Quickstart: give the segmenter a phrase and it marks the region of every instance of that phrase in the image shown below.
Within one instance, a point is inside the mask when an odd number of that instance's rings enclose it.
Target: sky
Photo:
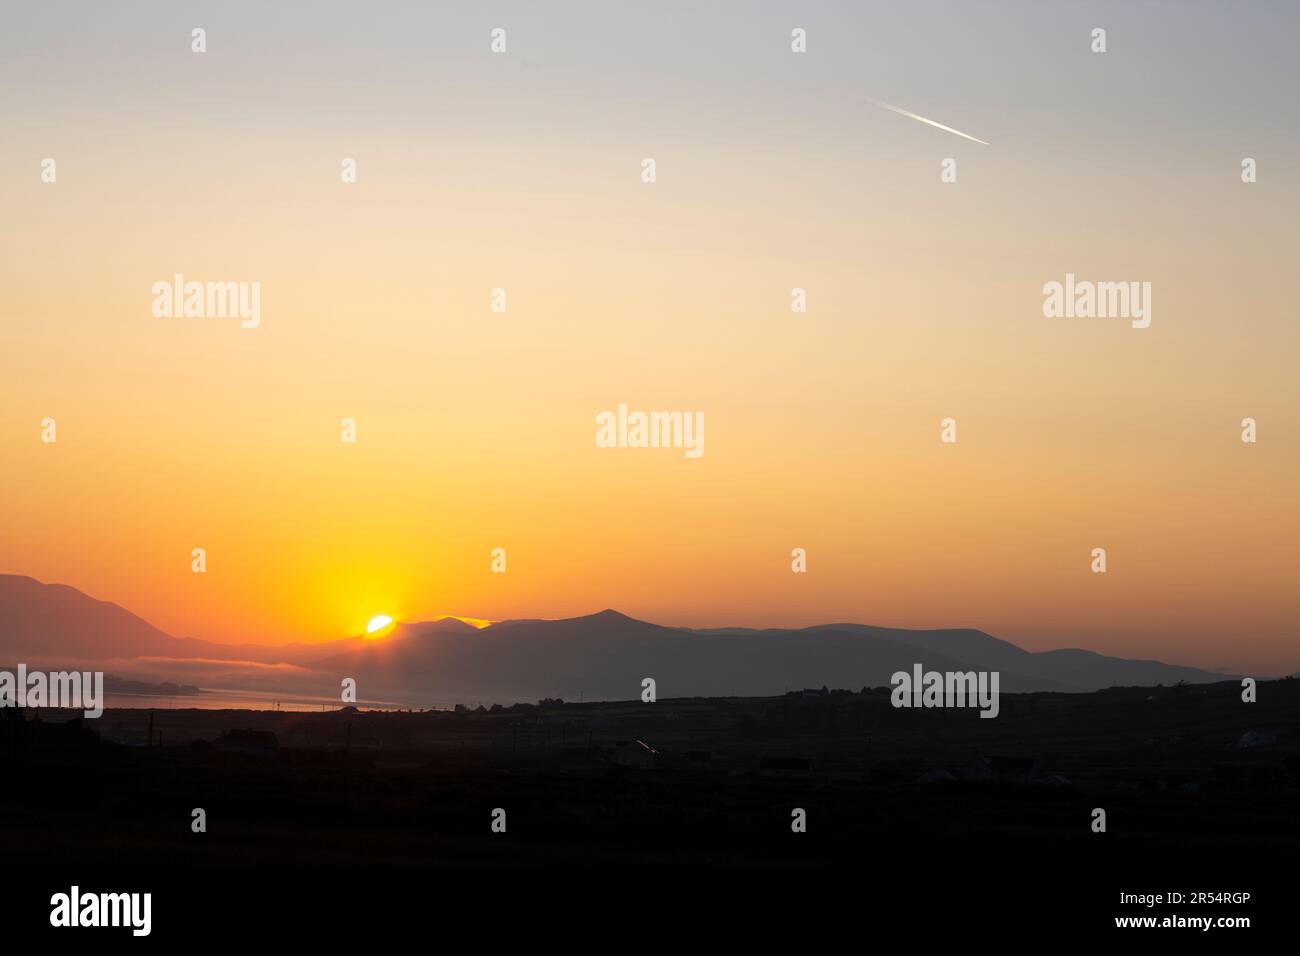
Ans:
[[[323,640],[360,633],[371,616],[563,617],[610,608],[664,624],[786,626],[848,620],[897,627],[976,626],[1032,650],[1069,646],[1245,673],[1300,671],[1295,625],[1300,604],[1300,386],[1294,278],[1300,168],[1298,7],[1280,3],[626,4],[314,4],[308,12],[246,4],[25,5],[5,12],[0,38],[0,456],[0,570],[67,584],[124,606],[172,634],[227,641]],[[1065,278],[1151,282],[1152,323],[1044,317],[1042,286]],[[705,453],[596,446],[595,416],[618,407],[703,413]],[[173,277],[261,283],[261,321],[153,315],[153,284]],[[884,101],[987,141],[987,147],[881,108]],[[791,549],[807,549],[807,573],[792,573]],[[1242,418],[1257,420],[1258,441],[1241,442]],[[807,30],[807,53],[791,52],[793,28]],[[1256,159],[1258,181],[1242,183],[1242,158]],[[207,52],[191,52],[192,28],[206,29]],[[806,289],[807,312],[791,311],[791,289]],[[506,29],[506,53],[489,49],[494,27]],[[957,420],[957,442],[939,441],[946,417]],[[207,573],[192,572],[193,548],[206,549]],[[341,182],[343,159],[356,159],[357,182]],[[493,548],[506,549],[507,572],[492,572]],[[356,443],[341,441],[342,419],[356,420]],[[57,181],[41,182],[43,159],[56,159]],[[1107,52],[1091,52],[1095,27],[1106,29]],[[494,288],[507,290],[506,312],[490,310]],[[56,420],[57,442],[42,442],[43,419]]]

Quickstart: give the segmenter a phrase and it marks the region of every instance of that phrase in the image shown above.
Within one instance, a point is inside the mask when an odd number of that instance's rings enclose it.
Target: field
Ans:
[[[529,705],[492,711],[279,713],[262,711],[110,710],[95,722],[69,715],[0,714],[0,744],[18,786],[0,788],[0,829],[10,864],[196,865],[209,864],[820,864],[888,866],[893,861],[1027,858],[1053,862],[1094,859],[1167,860],[1293,856],[1300,846],[1296,820],[1300,746],[1300,681],[1261,683],[1258,703],[1243,704],[1237,684],[1121,689],[1084,695],[1003,695],[1000,717],[982,721],[974,710],[894,710],[885,690],[797,694],[784,697]],[[793,809],[806,811],[806,833],[791,832]],[[1106,811],[1106,833],[1092,832],[1093,808]],[[206,832],[191,831],[195,808],[206,811]],[[505,809],[505,833],[492,832],[492,813]]]

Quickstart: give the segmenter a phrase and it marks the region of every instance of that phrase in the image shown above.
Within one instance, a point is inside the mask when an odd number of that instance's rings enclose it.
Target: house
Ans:
[[[1236,742],[1236,748],[1241,749],[1274,745],[1278,742],[1276,736],[1259,732],[1260,731],[1250,730],[1243,734]]]
[[[0,748],[10,749],[14,751],[29,749],[49,753],[89,753],[99,744],[99,735],[85,718],[78,716],[65,722],[42,720],[39,711],[28,720],[20,708],[0,708],[0,713],[8,726],[0,727]]]
[[[659,751],[641,738],[635,738],[630,741],[622,741],[617,744],[612,759],[616,765],[627,767],[650,769],[655,767],[660,756]]]
[[[947,770],[942,768],[934,768],[922,774],[917,778],[917,782],[923,784],[929,784],[955,782],[955,776]]]
[[[214,747],[218,750],[255,756],[273,756],[279,749],[278,739],[272,731],[244,730],[229,730],[222,734],[214,743]]]
[[[960,773],[962,779],[970,781],[985,781],[1016,784],[1028,784],[1040,782],[1042,776],[1039,759],[1031,757],[1017,757],[983,756],[963,767]]]
[[[813,762],[810,758],[775,756],[763,756],[760,760],[758,769],[761,774],[783,776],[809,774],[813,768]]]

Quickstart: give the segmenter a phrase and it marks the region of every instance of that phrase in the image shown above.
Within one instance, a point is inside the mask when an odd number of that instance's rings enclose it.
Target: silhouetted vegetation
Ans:
[[[975,710],[895,710],[886,690],[796,692],[773,698],[684,699],[580,704],[558,701],[452,712],[109,710],[99,721],[7,711],[0,715],[0,748],[16,785],[0,789],[0,825],[11,862],[212,863],[480,862],[849,863],[891,852],[1066,854],[1096,853],[1088,811],[1104,805],[1110,815],[1109,851],[1164,855],[1221,851],[1285,854],[1300,850],[1295,820],[1300,768],[1300,682],[1261,683],[1258,704],[1242,704],[1237,684],[1117,689],[1091,694],[1003,695],[1001,717],[982,721]],[[508,809],[508,838],[491,839],[488,816],[494,806]],[[793,840],[788,824],[793,806],[808,810],[809,830]],[[207,809],[209,832],[189,832],[193,807]]]

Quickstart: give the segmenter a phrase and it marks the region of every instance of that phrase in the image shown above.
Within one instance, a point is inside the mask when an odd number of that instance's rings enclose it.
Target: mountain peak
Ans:
[[[558,624],[583,625],[619,631],[624,631],[630,629],[653,628],[659,628],[659,626],[627,615],[611,608],[607,608],[595,613],[558,622]]]
[[[631,617],[611,608],[607,608],[588,616],[594,620],[636,621]]]
[[[399,623],[399,627],[403,632],[418,633],[440,633],[471,634],[476,633],[479,629],[461,619],[451,616],[444,616],[434,620],[404,623]]]

